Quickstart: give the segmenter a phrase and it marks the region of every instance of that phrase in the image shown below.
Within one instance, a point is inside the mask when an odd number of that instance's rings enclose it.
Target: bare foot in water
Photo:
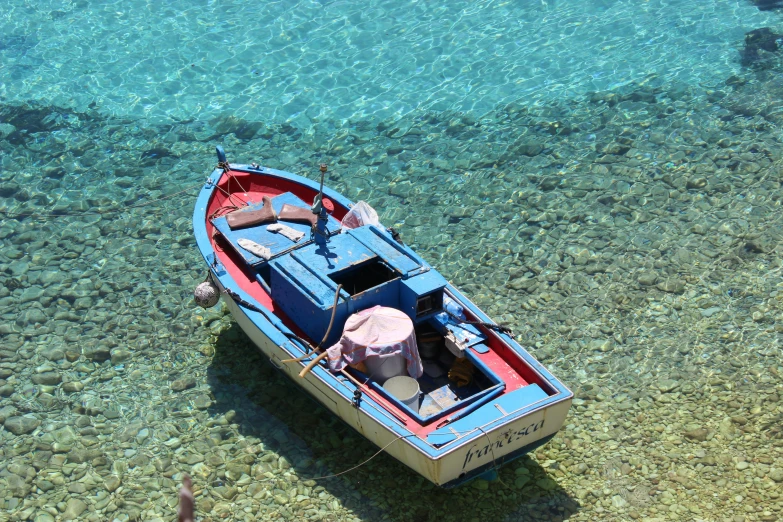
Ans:
[[[179,495],[178,522],[194,522],[194,499],[192,491],[192,484],[190,476],[186,474],[183,477],[183,483]]]

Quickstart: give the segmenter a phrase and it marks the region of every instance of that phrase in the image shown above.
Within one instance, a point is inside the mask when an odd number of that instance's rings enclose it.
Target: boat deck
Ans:
[[[515,408],[525,406],[525,402],[541,400],[541,394],[545,396],[554,393],[535,371],[529,367],[517,353],[510,350],[498,336],[487,330],[488,338],[485,343],[490,349],[482,350],[470,349],[474,357],[493,372],[505,385],[504,389],[488,402],[477,407],[489,421],[493,415],[505,415]],[[296,334],[309,340],[311,344],[316,344],[285,312],[258,280],[258,267],[264,264],[262,260],[251,258],[241,254],[242,250],[231,246],[239,236],[221,225],[225,218],[216,217],[213,222],[207,222],[207,230],[218,260],[240,288],[262,306],[280,318],[282,322]],[[211,216],[218,210],[243,204],[258,205],[264,195],[273,198],[281,195],[280,204],[294,195],[300,205],[307,208],[317,192],[288,180],[273,178],[268,185],[262,186],[257,181],[261,176],[248,174],[240,171],[232,171],[227,175],[223,175],[218,185],[222,190],[216,191],[209,210]],[[458,438],[456,430],[446,431],[461,414],[459,409],[445,418],[432,421],[421,421],[382,396],[366,383],[361,386],[365,397],[373,401],[407,430],[426,441],[433,432],[446,435],[445,442]],[[336,205],[331,218],[336,223],[344,216],[348,209]],[[273,248],[279,251],[285,250],[277,237]],[[503,397],[513,394],[513,402],[503,403]],[[244,231],[242,235],[247,236],[250,232]],[[338,375],[337,379],[348,380]],[[430,436],[429,444],[434,443]]]

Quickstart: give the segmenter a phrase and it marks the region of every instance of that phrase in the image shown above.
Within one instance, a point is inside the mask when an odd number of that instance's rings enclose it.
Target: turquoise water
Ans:
[[[371,3],[325,2],[267,2],[262,7],[249,2],[113,3],[103,5],[77,2],[10,3],[1,21],[3,78],[0,94],[9,101],[36,101],[83,110],[92,105],[104,115],[140,117],[154,121],[206,120],[222,114],[266,122],[292,121],[303,126],[399,117],[421,111],[467,111],[480,117],[508,102],[545,103],[643,81],[656,85],[683,83],[713,87],[738,70],[736,51],[746,31],[774,23],[777,14],[760,12],[748,3],[636,2],[539,2],[523,8],[512,2],[377,2]]]
[[[781,111],[783,63],[775,50],[741,62],[746,32],[764,27],[783,34],[783,12],[758,10],[751,2],[645,1],[437,2],[172,2],[164,3],[25,2],[10,0],[0,14],[0,258],[0,520],[171,520],[182,472],[193,474],[200,520],[751,520],[774,521],[783,517],[783,396],[781,258]],[[365,199],[414,247],[497,320],[510,324],[521,342],[575,392],[577,399],[562,433],[532,455],[502,469],[497,482],[476,481],[456,491],[439,491],[384,455],[338,478],[326,478],[367,460],[376,450],[272,370],[222,308],[197,309],[190,293],[206,274],[191,235],[192,206],[202,179],[213,168],[215,144],[223,144],[232,162],[257,162],[315,177],[318,163],[330,163],[330,184],[354,200]]]

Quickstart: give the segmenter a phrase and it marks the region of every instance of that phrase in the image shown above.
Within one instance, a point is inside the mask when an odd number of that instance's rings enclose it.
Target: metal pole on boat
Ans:
[[[315,226],[313,232],[315,242],[320,245],[325,245],[328,240],[328,229],[327,231],[328,215],[323,203],[323,188],[325,175],[328,169],[327,164],[320,164],[320,168],[321,176],[319,193],[317,194],[312,206],[311,210],[318,218]]]

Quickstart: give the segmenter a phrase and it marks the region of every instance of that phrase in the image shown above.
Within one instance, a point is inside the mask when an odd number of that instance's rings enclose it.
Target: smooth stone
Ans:
[[[111,351],[111,364],[116,365],[126,361],[132,357],[132,353],[127,350],[118,348]]]
[[[654,272],[645,272],[641,274],[637,277],[637,282],[642,285],[647,286],[651,286],[655,284],[659,276]]]
[[[70,426],[66,426],[52,432],[52,435],[56,441],[62,444],[73,444],[77,440],[78,436],[74,430]]]
[[[86,488],[84,484],[80,482],[71,482],[68,486],[68,492],[78,494],[82,494],[86,492]]]
[[[34,417],[28,416],[17,416],[8,418],[4,423],[4,427],[13,434],[19,436],[33,431],[40,425],[41,421]]]
[[[196,387],[196,382],[195,378],[191,377],[184,377],[186,378],[177,379],[171,383],[171,389],[174,391],[182,391]]]
[[[582,474],[586,473],[589,468],[589,467],[586,463],[582,462],[582,463],[577,464],[571,468],[572,473],[581,475]]]
[[[87,509],[87,505],[81,500],[76,498],[72,498],[67,501],[65,510],[63,516],[64,520],[72,520],[76,519]]]
[[[672,379],[665,379],[658,382],[658,389],[662,392],[666,393],[670,392],[679,386],[679,382]]]
[[[47,322],[48,318],[43,311],[37,308],[29,308],[24,314],[24,320],[27,325],[43,324]]]
[[[746,469],[750,466],[748,462],[744,461],[739,461],[735,466],[736,469],[741,471]]]
[[[193,400],[193,404],[196,409],[203,410],[209,408],[212,404],[212,400],[209,396],[205,394],[200,394]]]
[[[83,353],[86,358],[93,361],[98,362],[103,362],[111,358],[111,351],[109,347],[105,345],[99,345],[95,346],[91,346],[84,348]]]
[[[705,309],[700,312],[702,316],[707,318],[711,317],[722,310],[720,307],[712,307]]]
[[[22,304],[33,301],[37,301],[43,296],[45,291],[42,287],[36,285],[29,287],[24,290],[19,298],[19,303]]]
[[[55,372],[43,372],[45,373],[36,374],[32,376],[32,382],[39,385],[48,385],[52,386],[56,385],[60,383],[62,379],[61,375]]]
[[[111,475],[105,479],[104,484],[105,489],[109,492],[114,492],[121,484],[121,478],[116,475]]]
[[[783,468],[778,468],[770,471],[768,476],[772,480],[779,483],[783,481]]]
[[[685,288],[685,283],[683,280],[675,279],[668,279],[659,283],[655,286],[660,290],[669,293],[683,293]]]
[[[689,439],[699,441],[701,442],[706,441],[708,434],[708,430],[704,428],[699,428],[697,429],[691,430],[684,433],[684,436]]]
[[[34,522],[55,522],[55,518],[51,515],[48,513],[40,513],[35,516]]]
[[[57,361],[61,360],[65,357],[65,353],[62,349],[58,348],[51,348],[41,353],[43,357],[50,361]]]
[[[97,449],[75,449],[68,453],[67,458],[69,463],[79,464],[90,461],[94,459],[103,455],[102,451]]]
[[[0,408],[0,423],[4,423],[8,418],[17,415],[18,411],[13,405],[7,405]]]
[[[71,444],[64,444],[57,442],[55,442],[51,447],[53,453],[67,453],[71,451],[73,447]]]
[[[196,464],[204,461],[204,456],[200,454],[196,453],[188,453],[184,454],[181,454],[178,458],[179,461],[192,466]],[[231,479],[234,475],[228,468],[226,471],[226,476],[230,476]],[[238,474],[237,477],[242,475]]]
[[[236,495],[238,491],[237,488],[228,486],[221,486],[214,489],[214,491],[224,499],[229,500],[233,499]]]
[[[618,508],[622,508],[627,507],[629,503],[621,496],[619,495],[614,495],[611,500],[613,507]]]
[[[150,432],[148,428],[144,428],[140,430],[136,436],[136,442],[140,444],[149,437]]]
[[[84,384],[78,381],[71,382],[67,382],[62,385],[62,390],[67,393],[74,393],[82,391],[84,388]]]
[[[518,489],[522,488],[531,480],[530,476],[526,475],[521,475],[516,478],[514,482],[514,486]]]
[[[478,490],[488,490],[489,488],[489,482],[483,479],[474,479],[471,483],[471,487]]]
[[[55,485],[51,482],[47,480],[40,480],[36,481],[36,486],[43,491],[46,492],[51,490],[54,489]]]
[[[247,465],[240,462],[231,462],[226,465],[226,473],[232,477],[235,480],[242,476],[244,474],[249,474],[251,471],[251,466]]]

